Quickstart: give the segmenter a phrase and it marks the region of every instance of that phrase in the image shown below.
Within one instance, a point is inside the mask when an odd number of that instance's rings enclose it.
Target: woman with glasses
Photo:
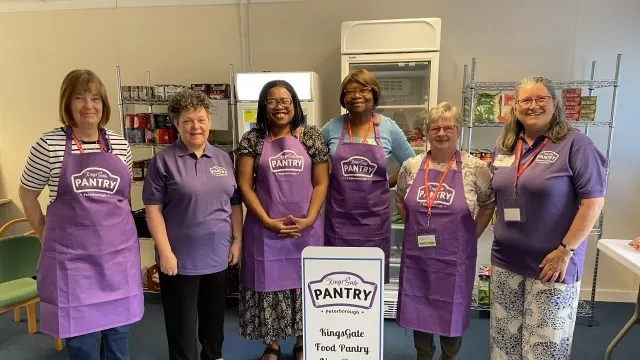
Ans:
[[[374,110],[380,102],[381,92],[377,81],[373,74],[365,70],[354,70],[342,82],[342,90],[339,98],[341,106],[347,110],[346,114],[334,118],[321,129],[322,137],[330,149],[332,165],[330,187],[327,198],[326,215],[326,237],[328,246],[380,247],[385,253],[386,263],[385,279],[389,278],[388,266],[389,262],[391,228],[390,195],[390,188],[396,185],[397,173],[389,177],[387,171],[387,164],[392,155],[400,164],[415,155],[403,132],[392,119],[378,114]]]
[[[241,335],[248,339],[262,339],[266,345],[262,360],[279,360],[281,350],[277,340],[297,336],[293,354],[296,360],[303,359],[303,338],[301,275],[301,252],[307,246],[320,246],[324,244],[324,225],[319,213],[324,203],[329,180],[328,169],[328,150],[317,127],[305,125],[304,116],[298,96],[291,85],[287,81],[276,80],[265,84],[259,95],[257,118],[257,127],[244,134],[237,150],[237,179],[241,194],[248,211],[244,226],[244,250],[241,271],[242,280],[240,289],[239,322]]]
[[[399,173],[395,202],[398,210],[405,221],[404,239],[402,248],[397,321],[399,326],[413,330],[417,360],[431,360],[435,352],[434,335],[439,335],[443,360],[456,359],[462,343],[462,335],[469,325],[469,316],[475,273],[477,249],[477,240],[491,220],[495,205],[490,172],[486,163],[469,154],[457,150],[461,125],[461,116],[456,107],[444,102],[439,104],[428,112],[425,125],[430,151],[405,161]]]
[[[588,137],[572,128],[563,118],[552,81],[541,77],[529,77],[520,81],[515,88],[516,103],[502,132],[495,150],[492,167],[497,206],[492,255],[491,299],[491,359],[569,359],[579,297],[580,281],[582,277],[587,238],[599,216],[604,203],[605,189],[605,159]]]

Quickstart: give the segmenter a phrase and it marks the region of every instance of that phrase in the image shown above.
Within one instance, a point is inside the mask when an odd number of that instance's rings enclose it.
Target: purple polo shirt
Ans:
[[[494,174],[492,185],[496,194],[497,207],[496,212],[497,217],[494,231],[494,240],[492,248],[492,263],[498,266],[519,274],[538,279],[541,271],[539,265],[547,254],[559,246],[570,227],[577,213],[580,199],[604,197],[606,185],[605,165],[607,160],[597,149],[589,138],[578,131],[570,131],[566,137],[557,144],[550,140],[519,179],[517,195],[523,200],[525,222],[505,222],[504,217],[505,202],[510,202],[509,198],[513,198],[515,175],[514,155],[508,155],[498,147],[494,151],[494,161],[491,168]],[[585,240],[576,250],[568,266],[564,283],[573,283],[581,279],[587,242]],[[545,136],[537,137],[530,148],[521,134],[524,142],[521,167],[531,158],[544,140]]]
[[[169,241],[178,263],[178,273],[184,275],[200,275],[218,272],[226,269],[228,265],[228,257],[231,240],[231,206],[242,204],[234,177],[234,170],[229,154],[208,144],[200,159],[184,145],[182,141],[178,141],[155,155],[151,161],[145,179],[143,191],[143,200],[145,205],[162,205],[163,213]]]

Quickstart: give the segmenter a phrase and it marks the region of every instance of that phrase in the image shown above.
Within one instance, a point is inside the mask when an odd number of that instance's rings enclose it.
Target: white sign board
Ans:
[[[306,247],[302,253],[304,337],[304,360],[383,360],[383,313],[384,253],[378,248],[319,247]]]

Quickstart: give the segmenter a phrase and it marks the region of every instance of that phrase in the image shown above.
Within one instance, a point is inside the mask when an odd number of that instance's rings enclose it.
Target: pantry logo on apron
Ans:
[[[318,308],[340,306],[352,307],[366,309],[371,309],[374,303],[375,297],[377,293],[377,286],[375,282],[365,281],[360,275],[350,272],[340,271],[326,274],[318,280],[309,282],[308,286],[314,308]]]
[[[451,205],[455,197],[456,190],[443,183],[438,193],[434,202],[434,206],[439,207],[447,207]],[[419,204],[426,206],[426,199],[425,188],[424,186],[420,186],[417,192],[417,200]],[[430,194],[433,194],[439,183],[429,183]]]
[[[377,165],[366,158],[361,156],[353,156],[341,162],[342,173],[344,177],[351,179],[370,179],[373,175],[376,169],[377,169]]]
[[[302,172],[304,167],[304,161],[303,157],[298,155],[292,150],[284,150],[278,154],[269,158],[269,165],[272,172],[277,174],[282,173],[292,175]]]
[[[117,189],[120,182],[120,177],[114,175],[106,169],[95,167],[89,167],[76,174],[71,175],[72,184],[74,192],[79,193],[91,193],[114,194]]]

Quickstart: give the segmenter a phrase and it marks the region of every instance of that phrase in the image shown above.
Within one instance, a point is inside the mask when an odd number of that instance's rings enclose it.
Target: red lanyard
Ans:
[[[520,166],[520,162],[522,154],[523,146],[522,139],[518,139],[517,148],[514,161],[515,161],[515,169],[516,175],[514,183],[514,193],[516,192],[518,180],[533,161],[546,145],[550,139],[546,138],[541,144],[534,154],[530,158],[521,168]]]
[[[430,154],[427,154],[427,158],[424,167],[424,183],[425,199],[428,211],[427,210],[428,222],[430,222],[431,212],[432,207],[444,181],[447,175],[453,164],[456,160],[456,154],[453,155],[437,186],[432,196],[429,189],[428,176],[429,172]]]
[[[361,142],[362,144],[366,144],[369,135],[373,126],[374,119],[374,115],[372,114],[369,124],[369,126],[365,135],[362,139]],[[353,143],[353,136],[350,124],[350,115],[347,121],[347,128],[350,141],[350,143]]]
[[[72,135],[72,138],[76,145],[80,153],[84,153],[85,152],[84,148],[79,140],[76,136],[74,132]],[[104,150],[103,144],[101,140],[99,135],[98,144],[99,142],[100,152],[103,152]]]

